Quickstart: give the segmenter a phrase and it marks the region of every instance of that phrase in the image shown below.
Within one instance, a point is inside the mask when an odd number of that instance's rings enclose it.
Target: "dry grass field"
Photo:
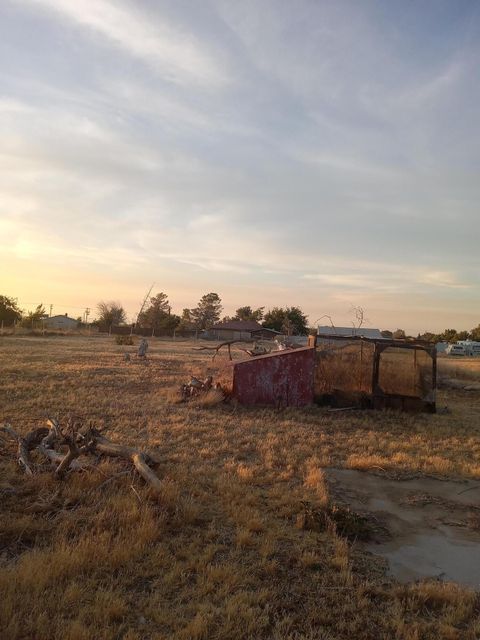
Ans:
[[[480,392],[441,390],[438,405],[451,411],[434,415],[409,415],[392,412],[330,412],[324,408],[278,410],[240,407],[230,403],[201,402],[177,403],[175,389],[192,374],[216,373],[209,352],[193,351],[193,343],[150,340],[149,364],[122,359],[126,348],[116,345],[112,337],[0,337],[0,422],[9,422],[21,433],[44,423],[47,414],[62,418],[71,413],[98,421],[112,440],[158,451],[164,461],[155,468],[165,487],[160,495],[154,494],[123,460],[102,459],[90,470],[70,473],[63,481],[56,480],[45,461],[36,457],[36,474],[28,478],[18,467],[12,442],[0,438],[0,637],[4,640],[268,639],[283,640],[397,639],[402,640],[476,639],[480,634],[480,598],[476,593],[453,584],[430,581],[402,586],[386,576],[384,562],[337,534],[334,529],[314,531],[301,528],[302,500],[320,508],[330,501],[323,469],[334,466],[367,470],[395,478],[422,474],[480,479]]]
[[[480,358],[476,357],[439,357],[440,369],[440,373],[446,376],[468,380],[480,381]]]

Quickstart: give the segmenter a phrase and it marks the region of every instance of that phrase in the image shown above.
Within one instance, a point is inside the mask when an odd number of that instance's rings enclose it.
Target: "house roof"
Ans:
[[[219,323],[215,324],[211,329],[216,330],[224,330],[243,331],[248,332],[255,331],[259,330],[263,328],[259,323],[255,321],[250,321],[234,320],[229,322]]]
[[[61,319],[65,320],[65,319],[70,321],[72,322],[76,322],[78,321],[73,318],[69,317],[70,316],[60,314],[60,315],[51,316],[49,317],[44,317],[45,321],[52,320]]]
[[[318,326],[318,334],[329,335],[344,336],[348,337],[355,336],[360,336],[375,339],[385,339],[382,335],[380,330],[375,328],[370,328],[360,327],[361,328],[348,327]]]
[[[261,326],[263,327],[258,328],[260,329],[252,330],[252,333],[261,332],[259,331],[266,332],[278,335],[282,335],[282,332],[275,330],[271,328]]]

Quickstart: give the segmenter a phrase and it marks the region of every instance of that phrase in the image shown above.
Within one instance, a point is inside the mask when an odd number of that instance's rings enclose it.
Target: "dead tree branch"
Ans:
[[[226,346],[228,350],[229,360],[232,361],[231,350],[231,345],[238,343],[247,343],[249,344],[255,342],[254,340],[244,340],[241,339],[237,340],[226,341],[216,346],[210,346],[194,347],[195,350],[214,350],[215,352],[212,358],[212,363],[222,348]]]
[[[59,441],[62,437],[60,427],[56,419],[52,418],[47,418],[47,425],[49,429],[48,434],[43,440],[42,445],[48,448],[51,448],[55,442]]]
[[[158,462],[158,457],[155,461],[155,456],[150,453],[141,452],[134,448],[127,446],[114,443],[101,436],[96,436],[94,442],[94,450],[102,454],[115,457],[120,457],[132,462],[138,472],[155,491],[160,491],[162,486],[160,480],[147,464],[147,460],[153,462]]]
[[[27,475],[33,475],[33,472],[31,468],[30,451],[39,445],[48,432],[47,428],[38,428],[31,431],[24,437],[17,434],[9,424],[1,426],[0,430],[4,432],[17,441],[17,459],[19,464],[24,470]]]
[[[162,484],[160,480],[157,475],[153,472],[146,462],[145,457],[142,453],[136,452],[130,457],[137,471],[144,479],[156,492],[160,492],[162,489]]]
[[[65,455],[53,449],[46,448],[43,444],[37,445],[37,450],[49,460],[55,468],[62,462],[65,457]],[[75,459],[72,459],[69,465],[69,468],[77,470],[84,470],[90,466],[92,466],[87,462],[81,462]]]
[[[101,454],[125,459],[132,463],[136,470],[153,489],[158,492],[162,487],[161,481],[148,465],[149,462],[154,464],[160,461],[158,456],[149,452],[142,452],[135,448],[109,441],[91,424],[86,428],[82,430],[79,424],[70,419],[67,426],[69,433],[64,432],[57,421],[50,418],[47,423],[49,428],[41,427],[30,432],[23,438],[9,425],[0,426],[0,432],[4,432],[18,443],[17,448],[18,461],[28,475],[33,475],[29,453],[33,449],[37,450],[55,465],[55,477],[64,478],[69,469],[83,469],[86,467],[76,459],[83,454],[96,452]],[[54,450],[54,446],[68,447],[68,451],[64,453]]]

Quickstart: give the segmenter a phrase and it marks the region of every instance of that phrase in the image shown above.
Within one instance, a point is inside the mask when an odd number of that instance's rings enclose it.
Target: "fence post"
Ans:
[[[377,390],[379,379],[380,353],[381,354],[380,350],[377,343],[375,343],[374,346],[373,362],[372,379],[372,394],[375,402],[376,389]]]

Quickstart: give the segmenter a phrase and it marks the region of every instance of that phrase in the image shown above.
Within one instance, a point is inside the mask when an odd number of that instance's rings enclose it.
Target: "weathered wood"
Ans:
[[[54,418],[48,418],[47,420],[48,432],[47,436],[43,440],[42,444],[46,447],[51,447],[58,441],[62,439],[62,436],[59,424]]]
[[[158,462],[151,453],[142,452],[132,447],[111,442],[107,439],[101,436],[96,436],[94,446],[96,451],[105,455],[116,457],[120,457],[128,460],[133,463],[137,471],[155,491],[160,491],[162,487],[162,483],[151,468],[148,466],[147,461]]]
[[[220,350],[225,346],[227,346],[229,356],[229,360],[232,360],[231,351],[231,345],[238,343],[250,344],[255,342],[254,340],[244,339],[238,339],[236,340],[226,341],[216,346],[208,346],[194,347],[195,350],[214,350],[215,352],[211,360],[214,361]]]
[[[134,454],[139,453],[139,449],[124,445],[123,445],[112,442],[103,436],[95,435],[94,438],[94,448],[97,452],[114,457],[121,457],[130,460]],[[150,452],[141,452],[147,461],[156,464],[161,462],[160,457],[154,453]]]
[[[65,456],[65,455],[53,449],[46,448],[43,444],[37,445],[37,450],[43,455],[50,460],[52,464],[56,467],[61,463]],[[82,470],[92,465],[87,462],[83,463],[77,460],[73,459],[70,463],[69,468],[78,470]]]
[[[17,441],[17,459],[19,464],[24,470],[27,475],[33,475],[33,472],[31,468],[31,462],[29,452],[37,446],[47,434],[47,429],[43,428],[38,428],[31,431],[24,437],[20,436],[9,424],[2,426],[0,429]]]
[[[75,459],[79,457],[81,450],[76,444],[72,438],[69,438],[66,442],[69,448],[68,452],[66,453],[57,467],[55,471],[55,475],[60,478],[64,477],[65,474],[68,470],[71,464]]]
[[[55,475],[62,479],[70,468],[81,469],[85,467],[76,459],[81,455],[88,452],[97,452],[101,454],[125,459],[132,463],[137,471],[155,491],[160,491],[162,487],[161,481],[147,463],[160,461],[153,453],[142,452],[132,447],[112,442],[102,436],[94,427],[90,427],[83,433],[76,430],[73,424],[71,428],[71,434],[65,435],[56,421],[51,418],[48,422],[49,428],[41,427],[30,432],[24,437],[20,436],[10,425],[3,425],[0,430],[18,442],[18,460],[28,475],[33,475],[29,454],[30,450],[35,448],[55,465]],[[52,448],[53,444],[68,446],[68,451],[63,454]]]
[[[104,438],[95,438],[95,450],[100,453],[105,455],[130,459],[138,450],[134,448],[128,446],[115,443],[111,442]]]
[[[137,471],[144,479],[155,491],[160,492],[162,489],[162,484],[160,480],[157,476],[147,464],[144,455],[141,453],[137,452],[132,455],[131,459]]]

